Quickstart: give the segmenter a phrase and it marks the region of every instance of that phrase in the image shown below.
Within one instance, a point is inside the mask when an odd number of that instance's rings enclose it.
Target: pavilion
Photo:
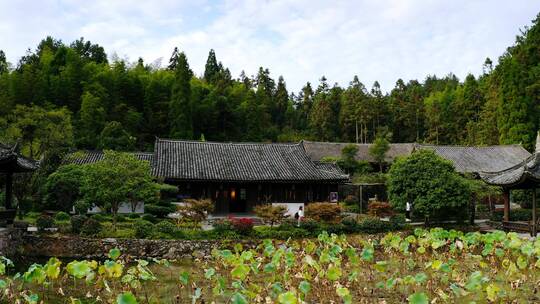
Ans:
[[[523,161],[513,166],[503,170],[492,172],[480,172],[480,177],[488,184],[503,187],[504,208],[503,228],[510,230],[526,231],[531,233],[532,237],[536,237],[538,229],[536,196],[537,196],[536,190],[539,186],[540,182],[540,133],[536,141],[536,148],[534,153]],[[510,189],[532,189],[532,221],[528,222],[511,222],[509,219],[510,205]]]
[[[15,216],[16,210],[12,207],[13,199],[13,175],[16,173],[32,172],[38,168],[38,162],[27,158],[21,155],[18,149],[18,144],[11,146],[0,144],[0,173],[6,175],[5,184],[5,210],[0,210],[0,220],[7,220],[8,224],[12,222]]]

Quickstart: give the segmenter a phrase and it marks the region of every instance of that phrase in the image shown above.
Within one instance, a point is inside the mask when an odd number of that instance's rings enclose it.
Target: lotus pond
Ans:
[[[265,240],[255,249],[245,249],[238,245],[232,250],[215,250],[209,259],[185,261],[147,260],[128,261],[117,249],[110,250],[107,261],[82,260],[64,263],[54,257],[42,264],[33,264],[23,272],[13,273],[13,262],[3,257],[0,266],[0,303],[116,303],[120,304],[143,303],[407,303],[539,303],[540,298],[538,294],[540,262],[540,242],[523,239],[513,233],[495,232],[486,234],[461,232],[436,228],[431,230],[417,229],[411,234],[390,233],[381,238],[371,238],[367,236],[340,236],[321,233],[317,239],[305,240],[279,241]]]

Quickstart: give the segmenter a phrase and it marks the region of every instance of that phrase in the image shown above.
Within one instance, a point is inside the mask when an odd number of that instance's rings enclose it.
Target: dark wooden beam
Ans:
[[[510,200],[510,190],[506,188],[504,188],[503,191],[504,210],[504,215],[503,220],[507,222],[509,221]]]
[[[536,211],[537,207],[536,200],[536,188],[533,188],[532,205],[532,229],[531,233],[533,237],[536,237],[537,235],[537,220]]]
[[[13,173],[10,172],[6,174],[5,197],[5,206],[6,210],[8,210],[12,209],[13,193],[12,189],[13,185]]]

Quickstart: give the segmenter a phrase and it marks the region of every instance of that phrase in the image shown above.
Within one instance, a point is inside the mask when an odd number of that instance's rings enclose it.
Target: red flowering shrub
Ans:
[[[254,223],[252,218],[234,218],[230,217],[229,220],[232,225],[233,229],[240,234],[245,235],[249,235],[253,230]]]

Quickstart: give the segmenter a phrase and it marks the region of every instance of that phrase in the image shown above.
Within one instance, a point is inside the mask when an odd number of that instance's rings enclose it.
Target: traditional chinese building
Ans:
[[[157,177],[162,178],[168,183],[178,186],[183,197],[200,198],[211,198],[215,203],[215,213],[239,213],[250,212],[255,205],[266,202],[289,203],[305,203],[315,201],[328,201],[331,192],[337,192],[338,186],[350,178],[334,166],[318,164],[310,160],[301,143],[286,144],[268,143],[226,143],[185,141],[157,139],[154,150],[153,174]]]

